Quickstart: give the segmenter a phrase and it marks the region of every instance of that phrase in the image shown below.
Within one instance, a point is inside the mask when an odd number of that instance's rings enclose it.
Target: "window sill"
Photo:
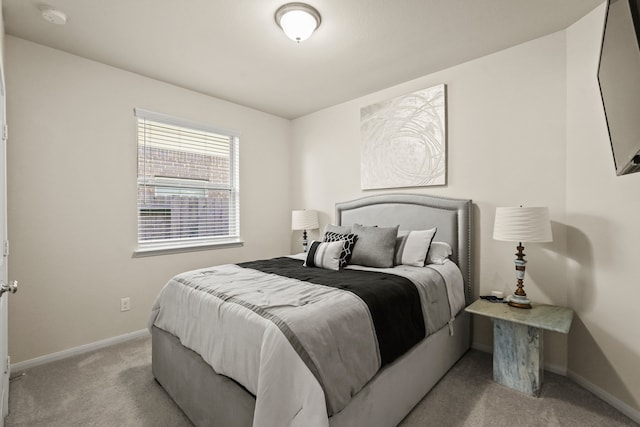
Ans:
[[[179,245],[180,244],[170,245],[165,245],[145,246],[136,248],[133,253],[133,258],[163,255],[198,251],[236,247],[242,247],[245,242],[239,239],[237,240],[233,240],[214,242],[209,242],[197,244]]]

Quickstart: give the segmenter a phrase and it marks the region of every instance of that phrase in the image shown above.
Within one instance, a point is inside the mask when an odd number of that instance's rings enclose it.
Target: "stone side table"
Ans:
[[[494,303],[479,299],[467,307],[465,311],[475,314],[488,317],[493,320],[494,340],[493,363],[493,378],[495,382],[536,397],[539,395],[543,379],[543,330],[548,330],[568,334],[573,316],[573,310],[564,307],[540,304],[532,304],[532,309],[523,309],[511,307],[504,303]]]

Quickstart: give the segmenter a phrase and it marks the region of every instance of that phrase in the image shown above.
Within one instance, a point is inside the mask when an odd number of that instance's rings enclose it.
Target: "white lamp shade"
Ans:
[[[496,210],[494,228],[493,239],[502,241],[523,242],[552,242],[552,233],[548,207],[498,207]]]
[[[299,42],[303,41],[310,37],[311,35],[320,24],[321,20],[320,15],[313,7],[303,3],[289,3],[279,8],[276,12],[275,18],[277,23],[288,37],[292,40]]]
[[[318,229],[319,225],[317,212],[314,210],[292,210],[292,230],[305,230]]]

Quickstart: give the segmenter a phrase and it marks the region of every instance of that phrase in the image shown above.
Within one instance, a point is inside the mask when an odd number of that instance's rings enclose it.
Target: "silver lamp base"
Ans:
[[[508,305],[512,306],[513,307],[529,309],[533,306],[531,306],[531,301],[525,296],[521,296],[513,294],[514,295],[510,295],[507,299]]]

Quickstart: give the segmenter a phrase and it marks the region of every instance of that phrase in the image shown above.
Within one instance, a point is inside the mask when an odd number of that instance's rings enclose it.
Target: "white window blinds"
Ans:
[[[140,247],[186,247],[239,241],[239,163],[238,159],[239,137],[232,132],[214,129],[201,125],[135,108],[138,125],[138,175],[137,179],[138,193],[138,243]]]

